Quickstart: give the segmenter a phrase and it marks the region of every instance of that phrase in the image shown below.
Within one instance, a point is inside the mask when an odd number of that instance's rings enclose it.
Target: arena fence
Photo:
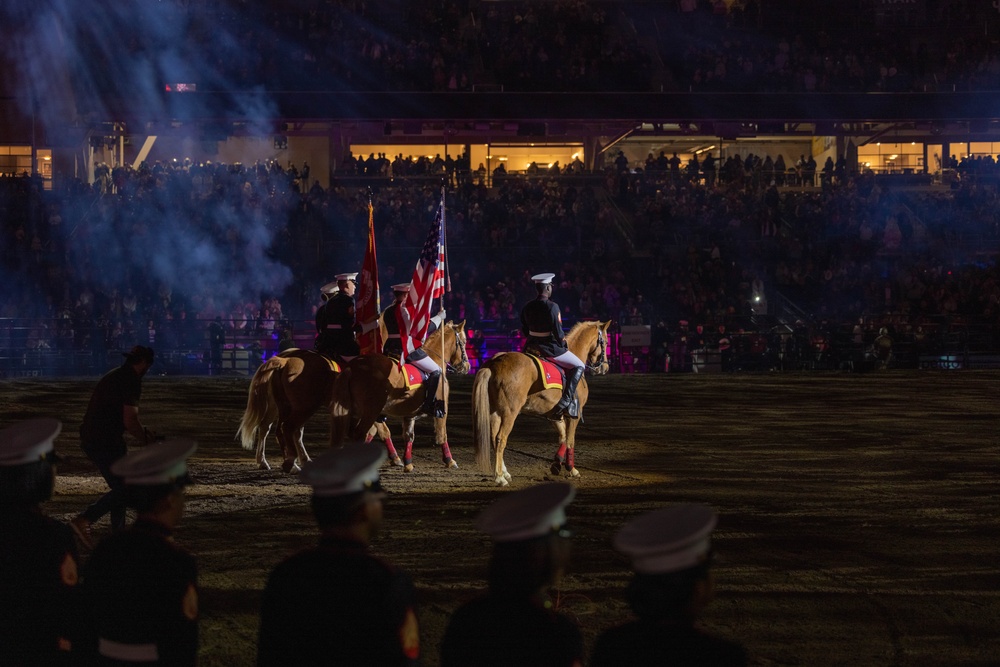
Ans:
[[[85,330],[61,320],[31,318],[0,318],[0,379],[99,375],[122,362],[122,352],[137,343],[154,347],[158,356],[151,373],[165,375],[251,375],[262,362],[288,347],[313,348],[314,337],[312,321],[291,322],[270,331],[239,332],[226,331],[224,343],[213,350],[208,337],[209,322],[191,321],[190,331],[143,331],[141,335],[107,337],[106,329],[93,325]],[[861,340],[852,332],[853,324],[845,324],[820,333],[797,331],[791,326],[773,322],[760,330],[739,330],[698,343],[695,336],[658,336],[649,325],[612,326],[608,351],[612,372],[623,373],[684,372],[688,373],[831,371],[871,371],[883,367],[873,348],[873,332],[866,333]],[[898,335],[887,368],[956,370],[1000,367],[1000,335],[992,324],[983,322],[942,325],[932,323],[918,335]],[[501,329],[483,322],[478,329],[468,329],[468,354],[473,372],[496,353],[523,349],[523,340],[518,330]]]

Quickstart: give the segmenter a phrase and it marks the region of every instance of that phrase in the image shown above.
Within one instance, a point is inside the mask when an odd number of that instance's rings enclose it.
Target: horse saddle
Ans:
[[[552,362],[532,354],[527,354],[535,364],[539,372],[540,378],[545,389],[562,389],[564,385],[565,374],[562,368]]]

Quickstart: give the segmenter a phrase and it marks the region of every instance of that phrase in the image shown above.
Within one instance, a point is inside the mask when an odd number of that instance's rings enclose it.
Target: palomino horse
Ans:
[[[341,366],[315,351],[293,348],[274,356],[258,368],[251,381],[246,409],[241,420],[238,435],[244,449],[256,451],[256,462],[260,469],[269,470],[270,466],[265,456],[265,443],[273,424],[277,424],[276,435],[283,454],[282,468],[286,472],[298,472],[300,464],[310,460],[303,443],[304,424],[320,407],[330,407],[335,378],[340,374]],[[402,465],[395,453],[387,427],[381,423],[372,428],[385,441],[391,460]]]
[[[347,368],[337,379],[332,407],[331,446],[339,446],[345,439],[358,440],[370,429],[380,415],[402,418],[406,442],[405,452],[403,457],[404,471],[413,471],[412,452],[415,420],[423,416],[421,412],[425,396],[424,384],[414,384],[396,360],[382,354],[361,355],[351,361]],[[456,373],[467,374],[470,368],[466,347],[465,320],[458,323],[448,321],[426,339],[421,347],[442,371],[438,387],[447,410],[449,391],[446,372],[450,366]],[[435,441],[441,448],[444,465],[453,468],[458,467],[451,454],[447,437],[446,414],[442,417],[434,417]]]
[[[516,418],[521,412],[546,416],[562,396],[562,387],[546,388],[546,380],[536,359],[527,354],[516,352],[496,354],[486,362],[477,373],[474,380],[472,409],[474,432],[474,443],[478,465],[483,472],[493,472],[496,485],[507,486],[511,478],[503,460],[503,453]],[[609,322],[590,321],[577,323],[565,336],[569,349],[581,359],[593,374],[603,375],[608,372],[607,347]],[[567,416],[553,422],[559,437],[559,448],[551,467],[551,473],[558,476],[563,465],[572,477],[580,476],[574,462],[575,433],[579,420]],[[581,418],[589,393],[587,381],[582,378],[577,390]]]

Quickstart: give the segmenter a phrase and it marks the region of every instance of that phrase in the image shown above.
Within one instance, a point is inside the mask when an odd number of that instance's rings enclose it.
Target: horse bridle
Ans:
[[[607,343],[604,330],[598,326],[598,344],[600,348],[600,355],[597,362],[594,364],[587,364],[586,368],[593,373],[597,373],[600,368],[607,364],[607,358],[606,353]]]
[[[465,366],[470,366],[468,359],[466,345],[462,338],[459,331],[452,327],[455,334],[455,343],[461,352],[461,363]],[[446,371],[455,368],[445,360],[445,365]]]

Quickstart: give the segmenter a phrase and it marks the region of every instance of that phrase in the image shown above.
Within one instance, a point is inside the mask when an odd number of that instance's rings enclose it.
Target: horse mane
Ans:
[[[451,322],[444,322],[424,340],[422,347],[426,347],[433,342],[438,346],[434,349],[440,349],[441,345],[441,338],[443,335],[443,331]]]
[[[575,342],[578,336],[582,335],[584,329],[600,324],[599,320],[594,320],[590,321],[578,321],[565,336],[568,344]]]

